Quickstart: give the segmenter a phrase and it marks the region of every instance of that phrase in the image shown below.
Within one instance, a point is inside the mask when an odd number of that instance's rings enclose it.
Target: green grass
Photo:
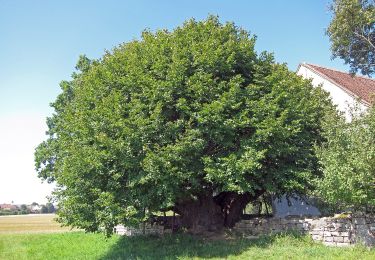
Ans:
[[[369,250],[363,247],[341,248],[330,248],[314,242],[309,238],[290,235],[271,236],[253,240],[240,238],[228,240],[207,240],[187,235],[174,235],[162,237],[135,237],[131,238],[116,236],[107,239],[101,234],[86,234],[82,232],[71,232],[67,233],[39,234],[0,234],[0,259],[375,259],[375,250]]]

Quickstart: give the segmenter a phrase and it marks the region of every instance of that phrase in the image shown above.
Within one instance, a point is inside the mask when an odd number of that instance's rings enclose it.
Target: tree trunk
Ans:
[[[214,197],[211,194],[198,196],[198,199],[181,202],[175,205],[174,210],[176,212],[181,216],[181,222],[183,227],[187,228],[190,233],[201,233],[205,231],[217,231],[225,227],[233,227],[241,218],[244,209],[248,203],[256,199],[265,192],[263,190],[259,190],[253,194],[249,193],[223,192]]]
[[[258,190],[253,194],[248,192],[244,193],[228,192],[223,192],[216,196],[214,199],[217,204],[220,205],[224,219],[224,225],[227,227],[233,227],[241,218],[244,209],[248,203],[255,200],[265,192],[264,190]]]
[[[252,197],[248,194],[247,193],[243,194],[233,193],[235,192],[230,192],[225,195],[224,199],[220,203],[224,217],[225,222],[223,223],[227,227],[232,227],[240,220],[243,213],[243,210],[246,206],[251,200]]]
[[[224,221],[220,206],[215,203],[213,199],[212,195],[203,195],[199,196],[197,200],[191,200],[176,204],[175,209],[176,212],[181,215],[181,222],[183,227],[187,228],[189,232],[194,233],[201,233],[207,231],[217,231],[223,228]]]

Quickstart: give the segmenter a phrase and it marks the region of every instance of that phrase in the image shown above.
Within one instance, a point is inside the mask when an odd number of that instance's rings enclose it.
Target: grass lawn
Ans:
[[[21,259],[346,259],[375,259],[375,249],[371,250],[362,247],[342,248],[330,248],[314,242],[308,237],[303,236],[285,235],[270,236],[253,240],[241,238],[222,240],[209,240],[181,234],[158,237],[123,237],[115,235],[108,239],[101,234],[87,234],[83,232],[68,232],[66,228],[62,228],[53,219],[55,215],[28,215],[24,216],[7,216],[0,217],[0,260]]]
[[[368,250],[362,247],[344,248],[331,248],[315,243],[310,238],[290,235],[282,235],[266,237],[254,240],[244,239],[221,240],[209,241],[186,235],[171,235],[163,237],[135,237],[131,238],[116,236],[107,239],[101,234],[86,234],[82,232],[68,232],[64,233],[34,234],[0,234],[0,259],[346,259],[375,259],[375,250]]]

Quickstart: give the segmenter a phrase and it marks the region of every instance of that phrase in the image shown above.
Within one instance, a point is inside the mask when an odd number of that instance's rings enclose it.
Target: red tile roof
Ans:
[[[375,80],[373,79],[361,76],[352,76],[351,74],[319,66],[305,63],[304,66],[311,69],[317,73],[321,76],[330,81],[334,84],[340,87],[353,96],[360,99],[368,105],[375,103]]]
[[[0,204],[0,209],[8,209],[12,210],[17,209],[17,206],[16,205],[8,204]]]

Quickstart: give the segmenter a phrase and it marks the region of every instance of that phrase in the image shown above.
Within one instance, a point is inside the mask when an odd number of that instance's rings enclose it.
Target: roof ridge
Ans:
[[[348,73],[324,67],[318,65],[310,64],[305,62],[300,64],[298,68],[301,66],[303,66],[311,71],[316,74],[340,88],[351,96],[355,98],[359,98],[364,105],[369,106],[374,102],[371,97],[372,93],[375,93],[375,80],[371,79],[366,82],[367,78],[363,77],[361,78],[357,76],[355,78]]]
[[[315,64],[304,62],[303,64],[322,68],[325,69],[326,69],[338,72],[350,75],[352,75],[351,73],[345,72],[344,71],[332,68],[330,68],[328,67]],[[371,78],[363,75],[360,75],[354,74],[354,77],[361,78],[368,80],[375,81],[375,78]]]
[[[351,90],[341,84],[334,79],[319,71],[315,68],[314,69],[314,65],[306,63],[303,64],[307,66],[307,68],[308,68],[323,78],[329,81],[333,84],[340,88],[345,92],[349,94],[351,96],[356,98],[360,98],[363,102],[368,103],[367,101],[363,99],[358,95]],[[319,66],[318,66],[316,67],[323,68]]]

